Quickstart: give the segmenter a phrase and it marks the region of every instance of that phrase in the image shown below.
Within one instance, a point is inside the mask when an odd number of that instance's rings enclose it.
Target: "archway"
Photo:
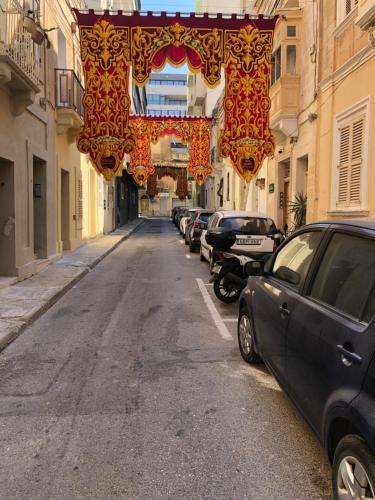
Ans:
[[[131,66],[133,82],[143,87],[147,82],[152,69],[160,70],[167,62],[177,66],[187,61],[190,71],[201,71],[207,86],[214,87],[220,82],[221,68],[225,67],[225,93],[224,100],[225,126],[220,139],[221,154],[230,159],[237,173],[249,182],[258,171],[265,156],[271,156],[274,151],[274,139],[269,126],[269,84],[273,34],[277,17],[254,17],[247,15],[215,16],[191,14],[187,16],[176,13],[173,17],[165,12],[155,15],[151,12],[128,15],[121,12],[96,14],[93,10],[82,12],[74,9],[80,29],[81,50],[85,79],[85,122],[78,139],[78,150],[89,154],[96,169],[108,179],[120,170],[124,154],[134,150],[135,140],[129,121],[130,100],[129,95],[129,72]]]

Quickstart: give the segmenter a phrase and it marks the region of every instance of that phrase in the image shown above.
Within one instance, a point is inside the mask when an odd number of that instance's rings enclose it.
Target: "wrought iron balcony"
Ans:
[[[35,96],[40,90],[41,80],[41,56],[39,46],[35,45],[31,38],[31,34],[26,31],[23,26],[23,15],[19,3],[15,0],[5,0],[2,5],[2,12],[0,15],[0,86],[7,87],[12,103],[12,110],[14,115],[20,115],[28,106],[34,102]]]
[[[74,71],[69,69],[55,69],[56,81],[56,101],[57,117],[58,133],[69,133],[71,142],[73,141],[80,127],[83,123],[83,95],[84,89]]]

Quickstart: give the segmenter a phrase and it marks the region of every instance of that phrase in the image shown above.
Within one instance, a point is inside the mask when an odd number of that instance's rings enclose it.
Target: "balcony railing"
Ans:
[[[4,13],[0,18],[0,56],[7,57],[37,86],[40,84],[41,70],[41,62],[40,47],[35,44],[31,38],[31,34],[26,31],[23,26],[23,13],[21,9],[21,4],[16,0],[6,0],[2,4],[2,9]]]
[[[55,69],[56,77],[56,108],[68,108],[74,110],[83,120],[83,95],[84,89],[73,70],[65,69]]]

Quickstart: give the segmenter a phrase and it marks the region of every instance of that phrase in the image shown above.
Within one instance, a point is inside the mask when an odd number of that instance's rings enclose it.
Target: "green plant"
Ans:
[[[295,196],[295,201],[289,203],[289,212],[293,214],[293,220],[295,228],[298,228],[306,224],[307,196],[303,193],[297,193]]]

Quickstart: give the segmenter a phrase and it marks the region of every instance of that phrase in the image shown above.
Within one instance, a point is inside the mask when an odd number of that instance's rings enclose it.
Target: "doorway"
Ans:
[[[90,202],[89,225],[90,229],[89,232],[91,237],[95,237],[97,233],[96,204],[96,175],[94,171],[90,168],[89,178],[90,190]]]
[[[61,168],[61,232],[62,250],[70,250],[70,229],[69,225],[70,217],[70,202],[69,173]]]
[[[46,162],[34,156],[33,159],[33,210],[34,232],[34,254],[37,259],[43,259],[47,258],[47,216],[46,193]]]
[[[10,161],[0,157],[0,276],[16,276],[16,260],[15,237],[15,201],[14,178],[14,163]]]

